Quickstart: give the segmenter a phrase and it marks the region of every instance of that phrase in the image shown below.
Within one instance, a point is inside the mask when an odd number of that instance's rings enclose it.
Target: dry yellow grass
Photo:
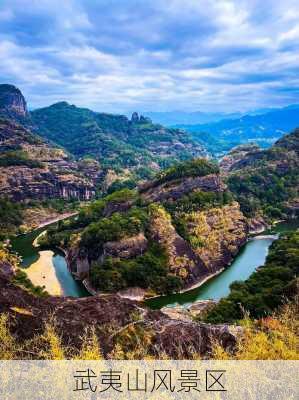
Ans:
[[[220,346],[216,344],[211,358],[222,360],[299,360],[298,343],[298,300],[293,303],[285,305],[278,314],[256,321],[243,319],[244,334],[239,341],[234,353],[227,352]],[[72,347],[63,345],[62,339],[57,332],[55,320],[51,318],[46,325],[43,333],[20,344],[10,332],[7,314],[1,314],[0,319],[0,359],[4,360],[19,359],[34,359],[57,360],[69,359],[82,360],[99,360],[103,358],[98,338],[93,328],[86,331],[82,338],[82,344],[79,350]],[[146,331],[138,324],[131,324],[118,335],[116,344],[108,358],[132,360],[141,359],[147,360],[158,359],[170,359],[165,353],[159,352],[154,356],[150,350],[152,339],[152,332]],[[189,359],[196,360],[201,358],[191,347]]]
[[[275,315],[253,322],[249,320],[244,320],[245,330],[245,334],[239,341],[236,352],[233,354],[226,352],[219,344],[215,344],[213,358],[215,359],[228,360],[232,359],[239,360],[299,360],[298,323],[298,299],[293,303],[286,304],[280,312]]]

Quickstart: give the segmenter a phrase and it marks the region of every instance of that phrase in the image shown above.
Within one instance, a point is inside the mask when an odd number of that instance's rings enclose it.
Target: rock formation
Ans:
[[[0,84],[0,113],[7,115],[13,118],[24,118],[28,116],[28,112],[26,102],[24,97],[19,89],[12,85],[6,84]]]
[[[61,149],[52,147],[47,144],[41,139],[13,121],[5,119],[0,119],[0,189],[1,195],[12,199],[15,201],[25,201],[30,199],[41,200],[54,198],[69,199],[90,200],[95,194],[95,184],[97,177],[100,173],[100,169],[98,165],[92,164],[92,169],[89,174],[87,164],[84,169],[80,168],[77,162],[70,160],[66,153]]]
[[[139,256],[145,253],[151,246],[156,245],[163,251],[166,257],[166,265],[167,273],[178,278],[182,284],[183,288],[189,288],[204,281],[230,264],[242,245],[246,242],[249,232],[248,224],[237,202],[229,201],[228,205],[224,202],[226,186],[222,181],[219,173],[202,176],[182,177],[178,179],[170,179],[162,183],[158,181],[150,182],[140,187],[139,194],[132,195],[130,191],[126,198],[121,199],[121,192],[111,200],[104,201],[101,212],[107,224],[114,214],[126,217],[131,211],[136,214],[134,221],[140,227],[132,233],[121,234],[117,240],[105,242],[105,233],[98,245],[93,238],[97,233],[96,223],[88,235],[90,242],[83,244],[81,240],[82,233],[78,232],[76,237],[66,249],[69,268],[77,277],[83,279],[88,277],[92,266],[96,264],[98,268],[108,258],[117,263],[118,260],[134,260]],[[189,209],[182,209],[181,201],[190,202]],[[143,223],[138,219],[138,215],[143,215],[147,222]],[[198,206],[199,199],[204,199],[205,203]],[[212,202],[219,197],[218,206]],[[209,164],[206,160],[203,164],[208,169]],[[192,194],[195,196],[193,200],[187,197]],[[116,275],[119,267],[115,267]],[[178,225],[182,226],[178,232]],[[168,213],[167,208],[173,211]]]
[[[96,296],[78,299],[58,297],[39,298],[34,296],[15,285],[0,270],[0,313],[8,313],[10,326],[18,342],[32,338],[36,335],[43,332],[46,322],[54,318],[56,328],[64,344],[75,348],[80,347],[85,329],[94,327],[99,342],[104,356],[113,355],[113,350],[116,344],[123,342],[123,351],[130,351],[134,341],[135,329],[142,330],[150,339],[147,344],[147,353],[158,358],[162,353],[171,358],[189,358],[196,354],[202,357],[208,357],[211,352],[213,343],[220,342],[226,350],[233,349],[236,343],[236,329],[227,325],[212,325],[170,318],[166,315],[159,311],[152,311],[146,308],[140,303],[122,298],[116,295]],[[125,334],[126,340],[122,341]]]

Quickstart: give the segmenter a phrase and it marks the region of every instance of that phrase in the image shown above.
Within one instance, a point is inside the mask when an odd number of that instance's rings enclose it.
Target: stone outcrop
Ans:
[[[90,263],[88,257],[88,255],[85,249],[82,249],[74,244],[71,246],[66,250],[65,249],[66,260],[68,267],[70,271],[74,276],[76,278],[82,280],[88,277],[90,269]]]
[[[1,195],[10,198],[15,201],[25,201],[30,199],[39,200],[59,198],[67,200],[69,199],[90,200],[96,194],[92,183],[82,177],[81,179],[71,174],[58,175],[47,169],[20,167],[6,167],[4,168],[0,168],[0,183]]]
[[[238,252],[241,246],[245,244],[248,236],[248,224],[246,219],[240,210],[239,204],[235,202],[220,208],[212,208],[206,211],[201,211],[192,213],[186,215],[186,222],[188,231],[190,236],[195,238],[193,249],[194,253],[198,256],[210,273],[214,273],[229,265]]]
[[[186,284],[196,279],[199,279],[207,274],[207,270],[201,260],[193,251],[189,243],[182,238],[176,231],[172,223],[169,215],[162,206],[156,206],[151,210],[150,232],[152,240],[158,243],[165,251],[168,257],[168,264],[170,271],[176,275],[181,277]]]
[[[26,201],[30,199],[41,200],[52,198],[90,200],[95,194],[95,185],[97,177],[100,173],[100,169],[98,165],[90,164],[91,170],[89,173],[88,164],[83,171],[76,161],[71,161],[64,151],[60,149],[52,147],[45,143],[38,137],[23,127],[12,121],[0,119],[0,157],[7,165],[0,166],[0,189],[1,195],[10,198],[15,201]]]
[[[150,228],[152,239],[158,242],[165,250],[168,256],[168,262],[170,271],[183,278],[185,288],[200,283],[230,264],[242,245],[246,242],[248,235],[248,225],[246,219],[239,209],[239,205],[236,203],[219,208],[213,208],[209,210],[191,213],[184,216],[189,234],[191,238],[191,244],[178,235],[171,221],[170,217],[161,206],[156,206],[152,213]],[[192,246],[192,238],[195,238],[194,243]]]
[[[128,201],[117,202],[111,201],[106,205],[103,211],[103,216],[106,217],[110,217],[113,213],[118,212],[124,212],[130,209],[133,204],[133,201],[128,200]]]
[[[95,296],[77,299],[72,298],[54,297],[41,298],[35,297],[13,284],[0,271],[0,313],[8,313],[10,326],[18,341],[29,339],[43,332],[45,323],[51,318],[55,317],[55,326],[64,344],[69,346],[80,347],[85,329],[93,327],[98,338],[103,353],[105,357],[113,353],[114,346],[122,340],[124,351],[131,351],[131,335],[136,336],[134,329],[140,327],[150,339],[147,344],[147,352],[157,358],[162,354],[166,354],[171,358],[189,358],[195,354],[202,357],[208,357],[211,352],[213,343],[219,342],[228,350],[234,348],[237,338],[235,329],[226,325],[213,325],[173,319],[159,311],[152,311],[146,308],[140,303],[122,298],[116,295]],[[122,339],[125,334],[126,340]]]
[[[234,148],[226,155],[221,159],[220,163],[220,167],[223,174],[226,174],[233,170],[247,155],[253,156],[259,154],[261,150],[262,149],[258,146],[253,144],[249,144],[245,145],[241,145]]]
[[[19,89],[12,85],[8,84],[0,84],[0,114],[2,113],[9,116],[13,118],[24,118],[28,116],[28,112],[26,102],[24,97]]]
[[[255,216],[257,217],[248,219],[249,231],[249,233],[253,235],[256,234],[262,233],[268,226],[268,225],[265,220],[262,216]]]
[[[138,235],[123,239],[119,241],[113,242],[105,242],[103,249],[103,257],[112,257],[116,258],[127,259],[141,255],[145,252],[148,246],[148,241],[146,237],[145,237],[143,233],[139,233]]]
[[[200,300],[195,302],[188,306],[184,306],[178,305],[174,306],[164,307],[160,310],[167,315],[172,319],[177,319],[185,321],[192,321],[207,311],[212,309],[217,303],[216,301],[212,300]]]
[[[218,192],[223,192],[226,188],[225,184],[222,181],[220,176],[215,174],[212,174],[201,177],[193,177],[185,178],[179,181],[173,181],[158,185],[154,182],[150,182],[143,185],[139,188],[143,198],[149,202],[154,202],[175,201],[179,199],[185,195],[195,190],[202,191],[220,193]]]

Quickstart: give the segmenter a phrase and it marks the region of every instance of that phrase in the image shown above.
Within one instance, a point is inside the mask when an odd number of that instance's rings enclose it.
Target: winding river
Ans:
[[[152,308],[157,309],[166,306],[174,306],[178,304],[187,306],[196,301],[202,299],[213,299],[217,300],[229,293],[229,287],[232,282],[236,280],[246,280],[256,268],[264,264],[270,244],[277,238],[279,233],[290,230],[296,230],[299,226],[299,220],[294,220],[277,224],[273,229],[250,239],[242,249],[231,265],[220,274],[211,279],[200,287],[181,293],[153,298],[146,301],[146,304]],[[66,262],[62,253],[56,250],[40,250],[33,245],[34,240],[46,229],[44,227],[27,234],[18,236],[11,241],[12,249],[22,257],[22,266],[34,284],[43,286],[43,284],[50,294],[78,297],[86,297],[88,293],[80,282],[74,280],[72,275],[68,270]]]
[[[46,227],[43,227],[26,234],[18,236],[11,241],[12,249],[23,259],[21,264],[28,276],[35,285],[44,286],[47,291],[52,295],[79,297],[84,297],[89,295],[88,293],[82,284],[74,279],[72,275],[69,271],[63,253],[56,249],[54,250],[40,250],[33,244],[36,238],[45,231]],[[52,224],[47,225],[51,226]]]

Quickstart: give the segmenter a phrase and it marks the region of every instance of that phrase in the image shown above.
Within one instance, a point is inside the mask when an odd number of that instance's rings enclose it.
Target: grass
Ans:
[[[230,360],[299,360],[298,331],[299,326],[298,321],[298,297],[294,303],[285,304],[280,311],[270,316],[254,321],[246,318],[241,322],[244,326],[244,335],[239,339],[235,353],[228,353],[218,344],[214,345],[213,359]]]
[[[210,358],[221,360],[299,360],[298,345],[298,298],[294,302],[286,304],[277,312],[271,316],[257,320],[251,320],[246,317],[241,321],[244,331],[243,335],[239,339],[235,350],[231,352],[225,351],[219,344],[215,343]],[[80,349],[64,345],[61,337],[58,332],[55,319],[51,318],[45,325],[44,332],[31,339],[20,343],[11,332],[8,314],[1,314],[0,319],[0,359],[4,360],[19,359],[29,359],[62,360],[66,359],[81,360],[99,360],[103,359],[100,342],[93,327],[87,329],[81,338],[82,344]],[[144,329],[142,322],[131,324],[117,336],[114,347],[107,358],[116,359],[134,360],[141,359],[149,360],[156,359],[171,359],[164,351],[152,352],[152,346],[155,334],[149,330]],[[190,348],[188,359],[197,360],[201,358],[194,348]],[[182,356],[178,358],[187,358]]]

